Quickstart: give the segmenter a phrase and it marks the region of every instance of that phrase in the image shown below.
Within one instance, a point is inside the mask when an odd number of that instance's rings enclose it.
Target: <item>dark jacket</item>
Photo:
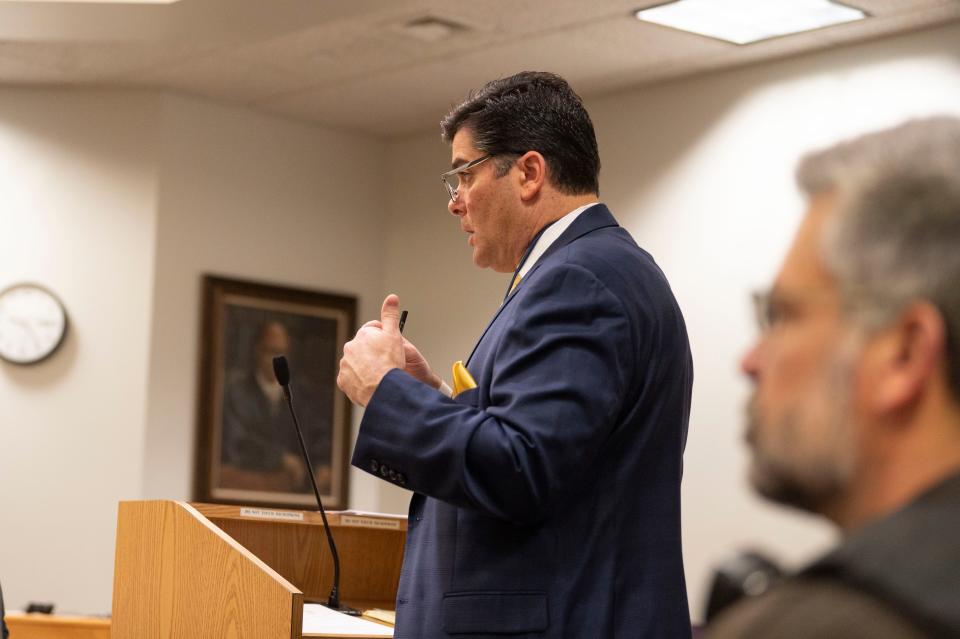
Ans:
[[[466,365],[478,385],[451,400],[397,369],[386,374],[365,411],[352,464],[415,491],[410,507],[408,537],[397,602],[397,639],[509,636],[515,638],[688,638],[690,627],[681,554],[680,483],[691,395],[692,363],[683,319],[663,273],[601,204],[582,213],[538,261],[492,319]]]
[[[846,639],[919,639],[960,637],[960,477],[959,473],[926,492],[904,508],[867,526],[849,537],[835,549],[794,577],[756,600],[749,600],[722,614],[709,628],[708,639],[815,639],[819,637],[842,637]]]

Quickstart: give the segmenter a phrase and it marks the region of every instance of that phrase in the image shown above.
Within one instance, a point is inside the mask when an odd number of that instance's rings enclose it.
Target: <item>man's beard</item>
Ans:
[[[775,502],[822,514],[828,505],[839,500],[851,482],[856,462],[855,426],[852,422],[851,403],[855,340],[847,339],[841,345],[840,352],[825,364],[822,378],[813,386],[774,424],[763,425],[755,392],[747,407],[747,425],[746,440],[752,452],[750,481],[759,494]]]

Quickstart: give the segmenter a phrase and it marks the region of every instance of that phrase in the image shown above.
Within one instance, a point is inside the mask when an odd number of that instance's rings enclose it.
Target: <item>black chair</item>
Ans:
[[[709,622],[713,620],[724,610],[742,599],[759,596],[775,585],[783,576],[783,572],[773,560],[756,551],[745,551],[724,562],[715,570],[706,610],[705,621]]]

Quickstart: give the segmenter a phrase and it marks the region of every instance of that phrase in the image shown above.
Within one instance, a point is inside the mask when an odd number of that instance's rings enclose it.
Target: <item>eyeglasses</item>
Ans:
[[[809,289],[811,290],[795,291],[788,293],[774,289],[752,293],[752,300],[757,326],[761,334],[765,334],[783,324],[803,315],[805,308],[811,305],[827,303],[839,303],[841,312],[849,312],[856,308],[861,308],[867,305],[863,298],[858,295],[847,293],[845,299],[836,298],[837,292],[832,290],[821,288]]]
[[[462,174],[495,156],[488,154],[471,161],[441,175],[440,177],[449,195],[451,201],[456,201],[458,190],[460,186]]]
[[[771,328],[777,324],[781,314],[775,310],[778,306],[773,303],[773,294],[772,290],[765,290],[752,292],[751,299],[753,304],[754,316],[758,330],[762,334],[769,332]]]

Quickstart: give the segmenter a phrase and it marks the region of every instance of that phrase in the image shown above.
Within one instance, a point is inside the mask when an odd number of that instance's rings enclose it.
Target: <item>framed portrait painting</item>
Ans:
[[[195,499],[204,502],[315,509],[315,498],[290,411],[273,371],[272,359],[283,354],[288,359],[291,376],[290,388],[317,484],[326,508],[346,509],[348,493],[348,463],[351,416],[350,402],[335,385],[341,351],[355,330],[356,298],[320,292],[210,276],[203,278],[201,348]]]

